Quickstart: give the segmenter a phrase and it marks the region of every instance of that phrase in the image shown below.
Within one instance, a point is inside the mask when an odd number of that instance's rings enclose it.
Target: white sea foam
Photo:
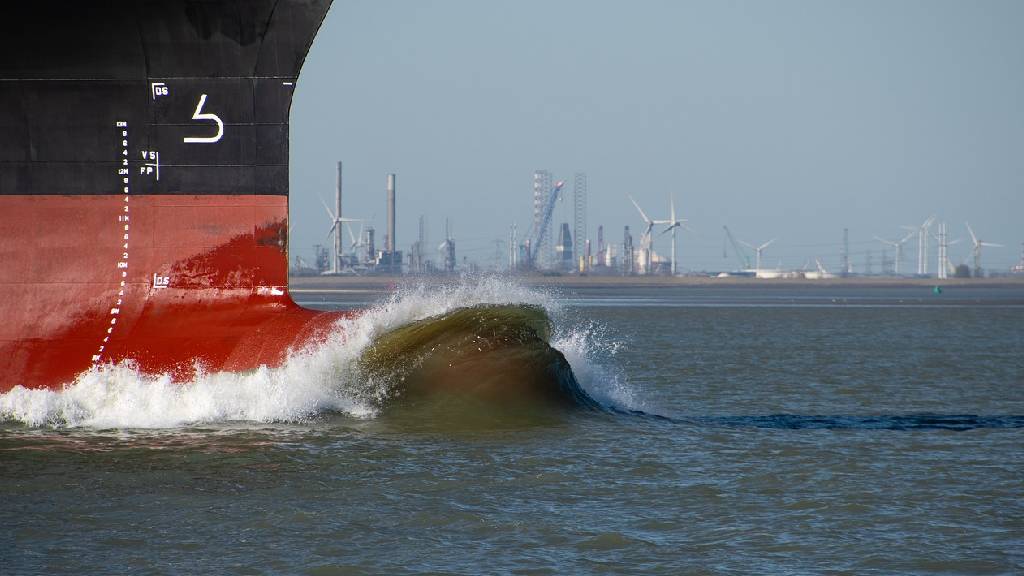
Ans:
[[[327,341],[292,353],[284,364],[275,368],[263,367],[244,373],[200,371],[190,382],[172,382],[168,375],[150,375],[140,372],[132,362],[95,367],[83,373],[59,391],[28,389],[19,386],[0,396],[0,420],[17,421],[32,426],[111,428],[166,428],[226,421],[281,422],[303,421],[325,412],[342,412],[358,417],[372,417],[378,412],[373,397],[357,387],[355,361],[376,335],[415,320],[434,316],[459,307],[480,304],[532,304],[544,307],[556,324],[552,345],[564,353],[582,386],[599,402],[629,409],[636,408],[635,400],[620,376],[604,360],[614,358],[619,346],[606,341],[600,327],[586,322],[581,326],[559,325],[562,308],[557,298],[544,292],[519,286],[505,278],[487,276],[442,287],[417,285],[405,287],[354,318],[339,320]]]
[[[562,352],[571,366],[579,384],[594,400],[605,406],[628,410],[646,410],[645,406],[635,394],[635,389],[629,385],[617,361],[618,354],[624,349],[622,342],[610,335],[604,325],[592,321],[572,322],[555,316],[556,332],[551,341],[551,346]]]

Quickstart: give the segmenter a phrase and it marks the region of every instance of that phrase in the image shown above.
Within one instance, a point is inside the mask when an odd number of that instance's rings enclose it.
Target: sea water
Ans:
[[[14,390],[0,397],[0,574],[414,574],[811,574],[1019,574],[1024,568],[1024,289],[950,288],[940,295],[922,287],[631,287],[540,290],[486,278],[440,288],[410,286],[393,293],[348,298],[343,294],[304,294],[305,304],[329,308],[369,307],[367,313],[340,326],[324,345],[294,352],[286,365],[242,374],[203,374],[185,384],[137,372],[130,364],[97,368],[59,392]],[[504,419],[491,407],[477,415],[401,412],[352,393],[353,363],[377,333],[474,303],[525,303],[545,307],[554,322],[553,345],[564,353],[584,389],[606,409],[562,411],[533,419]]]

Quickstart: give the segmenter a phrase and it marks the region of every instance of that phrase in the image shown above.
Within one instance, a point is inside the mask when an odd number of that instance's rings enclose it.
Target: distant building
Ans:
[[[383,274],[401,274],[403,271],[403,251],[380,251],[377,256],[376,261],[376,272]]]
[[[574,267],[573,263],[574,259],[572,234],[569,223],[565,222],[561,224],[558,242],[555,247],[558,272],[570,272]]]
[[[315,268],[318,274],[327,271],[330,267],[330,262],[331,258],[329,249],[326,247],[318,244],[314,246],[315,256]]]
[[[635,273],[634,262],[635,254],[634,252],[633,239],[631,235],[629,226],[628,225],[624,227],[624,233],[623,252],[621,260],[622,262],[623,274],[627,275],[631,275]]]
[[[455,243],[451,233],[451,227],[449,222],[446,218],[445,225],[445,240],[439,246],[439,250],[443,264],[444,273],[453,274],[455,271],[457,262],[456,258]]]
[[[1024,275],[1024,241],[1021,244],[1021,254],[1020,261],[1014,266],[1010,268],[1010,273],[1016,275]]]
[[[369,265],[375,264],[376,260],[375,231],[374,227],[370,226],[365,230],[366,238],[364,244],[366,248],[365,258],[365,262]]]

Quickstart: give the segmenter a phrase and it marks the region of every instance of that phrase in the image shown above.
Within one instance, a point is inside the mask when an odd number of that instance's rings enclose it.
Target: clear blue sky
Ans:
[[[1024,224],[1024,2],[1016,1],[630,1],[335,0],[301,73],[291,115],[291,177],[292,253],[309,257],[330,226],[317,197],[333,198],[336,160],[345,161],[345,216],[374,217],[380,240],[385,229],[385,174],[398,173],[398,245],[405,251],[416,237],[418,215],[427,215],[432,245],[442,240],[444,217],[451,218],[459,253],[488,266],[494,261],[494,239],[506,239],[513,220],[525,231],[531,222],[532,172],[540,167],[568,180],[576,170],[588,173],[590,237],[604,223],[607,237],[621,243],[623,224],[636,231],[643,223],[625,195],[630,192],[654,217],[667,217],[669,194],[694,230],[680,235],[680,269],[729,269],[736,262],[723,259],[723,223],[751,244],[780,238],[765,254],[766,264],[799,267],[814,254],[836,268],[843,227],[849,227],[854,265],[860,270],[866,249],[873,250],[876,270],[883,247],[872,236],[898,237],[901,225],[919,223],[931,214],[949,222],[952,237],[966,237],[965,220],[985,239],[1007,247],[985,250],[983,265],[1004,269],[1019,260]],[[950,249],[954,263],[970,259],[966,240]],[[910,269],[917,250],[908,244],[906,266]]]

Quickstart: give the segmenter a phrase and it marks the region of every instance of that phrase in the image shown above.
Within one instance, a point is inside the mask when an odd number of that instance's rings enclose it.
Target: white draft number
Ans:
[[[183,137],[183,143],[215,143],[221,140],[224,132],[224,125],[222,121],[216,114],[210,113],[204,113],[202,110],[207,98],[207,94],[201,94],[200,98],[195,111],[192,117],[193,120],[202,120],[215,122],[217,126],[217,131],[215,135],[210,137]]]

